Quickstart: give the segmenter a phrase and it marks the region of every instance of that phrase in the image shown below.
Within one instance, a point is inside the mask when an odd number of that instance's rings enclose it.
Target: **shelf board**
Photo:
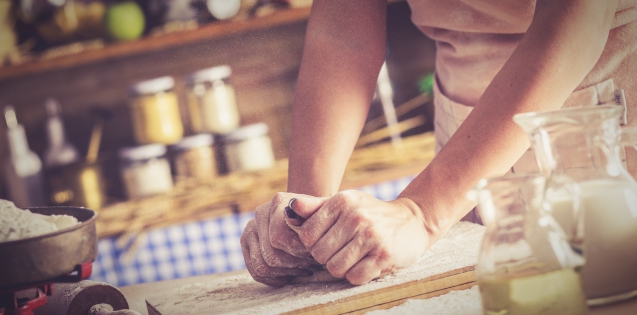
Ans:
[[[0,68],[0,81],[50,71],[67,69],[77,66],[152,52],[159,51],[187,44],[216,39],[228,36],[241,34],[246,32],[278,26],[306,20],[310,12],[310,7],[305,8],[285,9],[267,16],[244,20],[230,21],[219,21],[202,26],[194,30],[171,33],[155,37],[147,37],[131,42],[108,43],[103,49],[90,50],[55,58],[35,60],[12,66]]]

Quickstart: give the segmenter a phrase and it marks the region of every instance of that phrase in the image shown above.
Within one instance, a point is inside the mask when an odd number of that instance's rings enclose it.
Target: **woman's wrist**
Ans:
[[[427,236],[427,248],[430,246],[443,236],[446,231],[443,231],[438,225],[434,224],[427,219],[422,208],[411,198],[403,196],[400,196],[394,200],[390,201],[398,206],[408,210],[420,223],[420,225]]]
[[[334,162],[330,165],[332,169],[326,167],[327,163],[321,163],[317,158],[295,158],[291,157],[289,164],[288,184],[287,189],[288,192],[302,194],[319,197],[328,197],[333,195],[338,191],[343,173],[333,169],[335,167]]]
[[[431,165],[421,172],[405,189],[398,197],[396,201],[407,207],[421,219],[425,228],[432,239],[432,243],[436,241],[443,236],[448,230],[471,210],[475,205],[465,197],[469,188],[462,189],[462,178],[453,178],[448,170],[436,175],[435,165]]]

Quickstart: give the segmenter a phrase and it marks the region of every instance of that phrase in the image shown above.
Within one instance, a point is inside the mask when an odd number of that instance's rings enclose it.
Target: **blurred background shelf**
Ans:
[[[135,41],[125,42],[108,43],[101,49],[88,50],[73,54],[47,59],[38,59],[26,62],[22,64],[0,68],[0,81],[27,75],[31,75],[54,70],[61,70],[87,64],[163,50],[189,44],[231,36],[306,20],[310,12],[310,7],[281,10],[266,16],[240,20],[220,21],[204,25],[196,29],[170,33],[153,37],[146,37]]]
[[[50,53],[53,48],[42,52],[51,59],[40,58],[0,69],[0,106],[13,105],[18,119],[25,127],[30,149],[42,156],[48,144],[44,126],[47,116],[44,104],[48,98],[55,98],[61,106],[68,139],[83,156],[87,151],[96,110],[108,112],[110,117],[103,125],[103,140],[100,144],[100,164],[105,171],[108,195],[114,202],[125,200],[119,177],[117,152],[120,148],[136,145],[129,105],[130,100],[129,87],[136,82],[167,75],[176,78],[174,91],[177,96],[185,132],[189,135],[193,134],[192,124],[188,118],[185,76],[193,72],[220,65],[229,65],[232,70],[231,83],[236,92],[236,100],[242,126],[262,122],[269,125],[275,159],[280,160],[287,158],[294,89],[301,62],[310,8],[279,9],[268,15],[243,20],[217,21],[188,30],[155,36],[151,35],[132,42],[104,42],[101,49],[97,44],[90,50],[57,57]],[[407,104],[418,98],[417,107],[408,106],[407,112],[398,114],[401,121],[418,123],[418,128],[411,128],[406,136],[421,133],[432,129],[432,120],[424,117],[432,117],[433,111],[421,94],[418,83],[423,76],[431,72],[434,66],[435,43],[424,36],[410,21],[411,12],[406,1],[396,1],[387,7],[387,65],[395,96],[394,104]],[[0,128],[0,152],[7,148],[5,128]],[[377,103],[369,117],[380,117],[383,111]],[[377,141],[376,133],[365,140]],[[362,185],[370,182],[371,178],[366,177]]]

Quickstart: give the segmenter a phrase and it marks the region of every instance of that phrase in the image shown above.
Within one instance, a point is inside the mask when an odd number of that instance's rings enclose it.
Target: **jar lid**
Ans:
[[[237,142],[256,137],[267,135],[269,130],[267,124],[263,123],[255,123],[257,124],[248,125],[240,128],[234,131],[224,134],[223,133],[223,138],[224,142]]]
[[[186,150],[199,147],[209,146],[214,143],[214,139],[212,134],[207,134],[199,134],[183,138],[183,139],[171,147],[172,150],[178,150],[176,151]]]
[[[156,78],[142,81],[140,81],[135,83],[130,86],[130,92],[135,95],[144,95],[156,93],[165,91],[170,90],[174,87],[175,82],[173,77],[169,76],[164,76]]]
[[[119,150],[119,157],[123,160],[131,161],[135,161],[146,160],[163,156],[166,152],[166,147],[161,144],[151,144],[140,146],[123,148]]]
[[[226,65],[222,65],[196,71],[187,76],[187,81],[191,84],[199,83],[223,79],[230,77],[232,71],[231,70],[230,66]]]

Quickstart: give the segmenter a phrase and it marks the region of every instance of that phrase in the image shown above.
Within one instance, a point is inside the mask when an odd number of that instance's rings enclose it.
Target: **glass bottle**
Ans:
[[[24,127],[18,123],[13,106],[6,106],[4,110],[4,114],[7,126],[6,135],[7,135],[9,154],[4,166],[4,174],[9,197],[19,208],[26,208],[45,205],[45,196],[43,188],[42,163],[38,156],[29,148]]]
[[[217,175],[215,159],[215,152],[213,148],[214,139],[211,134],[199,134],[184,138],[179,142],[170,148],[174,162],[175,174],[178,180],[188,178],[195,179],[199,181],[209,181]]]
[[[235,131],[220,136],[224,151],[227,165],[230,172],[241,171],[251,171],[267,169],[273,167],[275,163],[275,158],[272,146],[272,140],[268,135],[269,127],[264,123],[258,123],[241,127]]]
[[[63,122],[60,114],[61,110],[59,103],[54,99],[48,99],[45,104],[47,114],[46,129],[47,130],[48,146],[44,155],[44,164],[46,168],[57,167],[55,166],[67,165],[76,162],[79,158],[79,154],[76,148],[66,139]]]
[[[198,133],[210,133],[221,134],[231,132],[239,128],[240,117],[236,101],[235,92],[233,87],[230,83],[231,68],[226,65],[218,66],[201,70],[191,74],[187,78],[187,92],[189,113],[193,128]]]
[[[130,199],[136,199],[169,192],[173,187],[173,183],[170,165],[165,155],[167,151],[166,146],[159,144],[151,144],[140,146],[123,148],[119,150],[120,164],[120,174],[127,194]]]
[[[542,175],[522,175],[514,174],[487,180],[482,180],[470,194],[469,198],[478,202],[478,207],[486,228],[476,268],[476,273],[485,315],[502,314],[512,315],[519,314],[546,314],[579,315],[588,313],[585,296],[582,286],[579,271],[584,262],[583,257],[572,249],[564,232],[546,210],[545,194],[548,181]]]
[[[184,130],[180,114],[177,96],[173,90],[175,82],[173,78],[169,76],[166,76],[139,82],[132,85],[130,90],[132,97],[130,105],[135,138],[139,144],[151,144],[156,143],[168,145],[178,142],[183,136]]]
[[[553,178],[559,175],[567,175],[577,183],[581,192],[581,198],[584,214],[584,243],[583,247],[586,263],[582,270],[583,283],[590,305],[604,304],[629,298],[637,294],[637,184],[622,164],[620,154],[620,130],[619,119],[623,111],[622,106],[605,105],[599,106],[519,114],[514,117],[514,121],[528,133],[541,173],[548,178]],[[563,226],[568,224],[568,214],[572,206],[571,198],[556,189],[550,197],[553,204],[552,214],[557,218],[561,217]]]

